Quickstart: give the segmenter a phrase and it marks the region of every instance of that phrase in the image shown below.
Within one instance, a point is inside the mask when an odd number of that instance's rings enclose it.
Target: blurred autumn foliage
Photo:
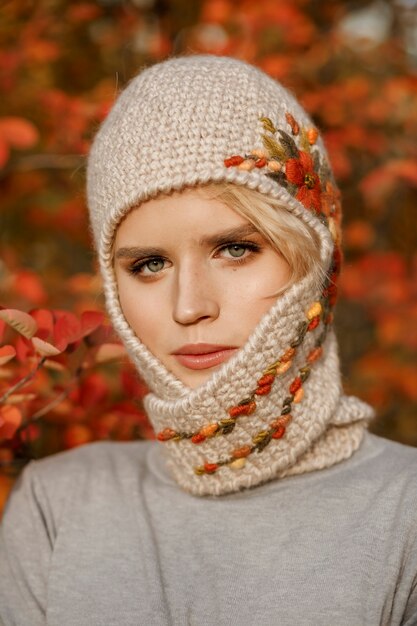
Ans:
[[[371,428],[377,433],[417,446],[417,20],[417,2],[401,0],[392,1],[222,0],[5,0],[0,6],[0,85],[4,95],[0,102],[0,137],[1,231],[0,286],[3,320],[0,324],[0,388],[3,403],[0,415],[0,459],[5,479],[28,459],[101,438],[127,439],[153,436],[139,402],[145,390],[117,350],[105,323],[92,312],[102,310],[100,281],[95,272],[84,199],[84,164],[90,141],[121,87],[142,67],[171,55],[204,52],[237,56],[255,64],[285,83],[300,99],[324,134],[344,200],[346,258],[337,321],[347,390],[374,404],[379,416]],[[30,312],[33,323],[18,314]],[[20,322],[27,333],[18,334]],[[15,388],[26,377],[25,385]]]

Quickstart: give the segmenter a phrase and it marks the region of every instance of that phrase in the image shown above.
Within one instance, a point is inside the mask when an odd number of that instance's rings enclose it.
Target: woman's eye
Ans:
[[[164,269],[165,265],[164,259],[160,258],[154,258],[133,265],[130,270],[132,274],[138,274],[142,276],[151,276],[152,274],[156,274]]]
[[[234,244],[227,247],[226,249],[232,257],[237,258],[242,257],[245,253],[247,249],[247,248],[243,246],[238,244]]]
[[[150,270],[149,271],[154,273],[162,270],[164,266],[164,261],[161,259],[154,259],[145,263],[145,267]]]
[[[226,258],[231,259],[242,259],[251,256],[251,254],[255,254],[260,251],[260,246],[252,241],[247,243],[232,243],[224,246],[219,250],[220,254]]]

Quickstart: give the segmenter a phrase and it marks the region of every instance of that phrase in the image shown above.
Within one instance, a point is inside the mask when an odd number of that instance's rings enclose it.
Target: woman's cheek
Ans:
[[[167,298],[161,285],[156,282],[143,284],[132,283],[129,280],[129,284],[124,283],[120,290],[120,302],[122,310],[127,321],[139,338],[150,347],[154,345],[157,341],[162,329],[169,323],[169,314],[167,304]]]

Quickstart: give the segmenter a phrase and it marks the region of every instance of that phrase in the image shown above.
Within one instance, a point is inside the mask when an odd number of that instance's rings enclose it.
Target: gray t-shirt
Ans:
[[[6,507],[0,535],[0,622],[5,626],[184,626],[342,626],[417,625],[417,450],[367,434],[362,445],[352,458],[328,469],[273,481],[249,490],[218,497],[194,497],[182,491],[166,471],[161,444],[155,442],[95,443],[29,464],[16,485]]]

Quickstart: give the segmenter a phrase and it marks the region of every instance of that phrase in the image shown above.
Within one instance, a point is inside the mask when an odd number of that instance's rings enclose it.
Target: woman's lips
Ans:
[[[227,360],[237,351],[238,347],[207,344],[189,344],[181,348],[173,353],[178,362],[189,369],[197,370],[210,368],[220,364]]]

